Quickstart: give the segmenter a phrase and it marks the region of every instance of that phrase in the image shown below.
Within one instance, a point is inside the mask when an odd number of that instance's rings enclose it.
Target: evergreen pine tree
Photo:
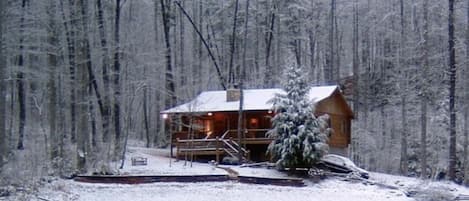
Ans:
[[[286,79],[283,84],[283,88],[286,94],[276,94],[272,101],[274,110],[276,114],[272,120],[273,128],[266,134],[275,140],[269,146],[268,151],[276,162],[278,167],[283,168],[310,167],[316,163],[328,150],[327,142],[329,129],[327,127],[327,116],[322,116],[318,118],[314,115],[315,108],[314,103],[309,97],[309,92],[310,88],[305,78],[301,67],[297,66],[295,62],[288,62],[285,74]]]

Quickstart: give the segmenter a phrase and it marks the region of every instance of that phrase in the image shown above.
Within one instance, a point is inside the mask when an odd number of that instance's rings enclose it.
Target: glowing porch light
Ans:
[[[272,114],[272,110],[268,110],[268,114]]]
[[[212,112],[208,112],[207,114],[208,116],[212,116],[214,114]]]
[[[164,113],[166,114],[162,114],[162,117],[163,119],[167,119],[168,118],[168,114]]]

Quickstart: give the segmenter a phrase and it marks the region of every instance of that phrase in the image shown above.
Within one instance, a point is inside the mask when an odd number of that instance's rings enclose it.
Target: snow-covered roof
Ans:
[[[163,111],[160,113],[187,113],[191,112],[195,113],[202,112],[238,111],[239,107],[239,101],[226,102],[226,91],[205,91],[200,94],[193,100],[184,104]],[[271,109],[273,105],[269,101],[278,93],[280,94],[285,93],[282,89],[249,89],[243,90],[244,99],[243,110],[267,110]],[[309,94],[311,100],[318,102],[332,95],[333,93],[338,87],[334,85],[335,86],[325,86],[311,87]]]

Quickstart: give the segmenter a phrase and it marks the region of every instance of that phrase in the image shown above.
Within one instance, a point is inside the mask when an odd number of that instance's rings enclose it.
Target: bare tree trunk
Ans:
[[[69,3],[70,12],[69,19],[71,22],[67,23],[63,1],[59,1],[61,7],[62,17],[64,20],[64,26],[66,34],[67,47],[68,51],[69,70],[70,102],[70,134],[72,143],[76,142],[75,138],[76,134],[76,81],[75,77],[76,59],[75,36],[76,35],[75,31],[76,23],[75,17],[76,17],[74,6],[74,1],[70,0]]]
[[[359,91],[358,82],[360,79],[359,65],[360,65],[358,49],[359,35],[358,28],[358,0],[354,0],[353,9],[353,25],[352,50],[353,58],[352,56],[353,73],[354,77],[353,78],[353,90],[354,88],[353,95],[353,109],[355,117],[356,118],[358,118],[359,102]]]
[[[165,94],[166,92],[165,101],[165,107],[168,108],[173,107],[176,103],[176,99],[175,88],[172,63],[171,54],[170,32],[171,25],[170,24],[170,0],[160,0],[160,3],[162,11],[162,16],[164,33],[165,45],[165,62],[166,66],[165,77]],[[165,136],[166,138],[166,133]]]
[[[259,80],[261,79],[260,64],[260,57],[259,59],[260,51],[260,40],[259,42],[260,36],[260,26],[256,26],[255,28],[255,32],[254,51],[254,67],[255,65],[254,72],[254,76],[252,76],[252,79]],[[255,17],[254,20],[254,24],[258,25],[257,24],[259,23],[259,14],[256,12]],[[259,2],[260,1],[256,0],[255,4],[255,8],[257,12],[258,9],[259,11]],[[260,87],[261,85],[261,83],[256,82],[255,85],[256,86]]]
[[[449,0],[449,6],[448,11],[449,9],[448,24],[448,41],[449,47],[448,45],[449,57],[449,70],[448,68],[449,76],[449,114],[450,124],[449,131],[450,129],[449,138],[449,159],[448,176],[450,180],[455,180],[455,174],[457,158],[456,153],[456,117],[455,104],[456,68],[455,48],[454,13],[454,0]]]
[[[21,8],[22,15],[20,21],[20,33],[19,50],[19,54],[17,58],[17,64],[19,69],[16,76],[16,80],[18,96],[19,114],[19,126],[18,131],[19,133],[17,147],[18,150],[24,150],[24,145],[23,143],[25,130],[26,120],[26,95],[24,79],[24,69],[25,71],[24,62],[24,37],[25,21],[26,5],[28,2],[28,0],[22,0]]]
[[[113,86],[114,92],[113,96],[114,100],[113,107],[113,118],[115,137],[115,157],[117,157],[120,152],[121,138],[121,129],[120,118],[121,111],[120,107],[121,103],[121,95],[120,74],[120,70],[121,66],[120,61],[120,37],[119,33],[120,29],[120,14],[121,2],[120,0],[116,0],[115,8],[114,31],[114,45],[115,45],[113,62],[114,60],[113,71]]]
[[[186,85],[187,81],[187,76],[188,78],[186,71],[188,70],[185,65],[185,29],[184,16],[182,12],[181,11],[178,17],[179,17],[179,62],[180,60],[179,67],[179,71],[180,80],[179,85],[180,87],[184,87]],[[184,1],[180,2],[182,3],[184,7]]]
[[[363,87],[362,99],[363,101],[363,120],[365,129],[367,129],[367,123],[369,112],[369,97],[370,76],[371,68],[370,70],[371,62],[371,35],[370,33],[371,29],[371,25],[367,25],[363,31],[362,44],[362,53],[361,58],[362,62],[361,62],[365,69],[365,72],[363,78],[363,86],[359,85],[359,87]],[[368,1],[366,12],[368,13],[365,15],[369,15],[371,12],[370,5]]]
[[[149,83],[147,83],[147,79],[145,79],[145,86],[143,86],[143,125],[145,132],[145,136],[146,142],[145,146],[148,148],[150,148],[151,143],[150,124],[148,116],[148,110],[150,110],[150,108],[148,106],[148,88]],[[146,64],[143,68],[143,75],[146,76],[147,69]]]
[[[334,43],[336,31],[335,30],[335,22],[336,0],[331,0],[330,7],[330,14],[329,19],[330,17],[329,32],[328,36],[329,38],[329,50],[325,68],[324,71],[324,79],[326,83],[330,83],[333,81],[334,75],[334,69],[336,68],[335,63],[335,53],[336,55],[335,41]]]
[[[57,75],[58,55],[59,44],[58,33],[58,24],[56,20],[57,16],[56,2],[54,0],[50,0],[49,3],[48,14],[49,20],[48,41],[48,45],[50,45],[47,56],[49,68],[48,83],[47,82],[48,102],[48,118],[50,138],[50,159],[53,163],[53,168],[58,168],[58,164],[54,163],[55,159],[59,157],[59,134],[57,131],[57,109],[58,105],[57,94],[57,87],[56,82],[58,79]]]
[[[80,104],[78,106],[78,130],[76,138],[77,142],[77,170],[81,173],[86,172],[88,159],[89,128],[88,119],[88,109],[89,89],[90,77],[86,75],[88,75],[87,71],[90,67],[89,66],[91,61],[88,61],[89,55],[89,42],[87,37],[86,26],[87,18],[86,13],[87,5],[85,0],[80,0],[76,5],[74,9],[77,14],[79,20],[76,24],[79,31],[77,33],[77,58],[81,59],[77,67],[77,75],[79,82],[77,93],[77,99]]]
[[[91,51],[90,42],[88,38],[88,26],[89,20],[88,22],[87,4],[81,1],[81,8],[80,12],[82,17],[81,21],[82,39],[83,50],[82,55],[84,59],[83,65],[86,65],[87,75],[89,80],[88,85],[87,96],[91,96],[94,90],[96,96],[101,116],[105,116],[101,114],[103,114],[105,109],[103,103],[101,93],[100,93],[96,78],[94,74],[91,56]],[[88,101],[89,106],[88,110],[90,115],[91,137],[92,142],[88,145],[90,149],[97,146],[97,135],[96,120],[94,108],[93,103],[91,97]]]
[[[4,50],[3,30],[5,23],[6,25],[4,15],[6,12],[6,5],[5,1],[0,1],[0,173],[2,173],[4,162],[5,164],[7,153],[7,142],[6,128],[5,124],[6,118],[5,111],[6,113],[6,103],[5,101],[7,84],[6,79],[6,58]]]
[[[464,84],[464,110],[464,153],[463,151],[464,160],[463,158],[464,164],[464,184],[469,187],[469,79],[465,79]],[[467,2],[466,13],[466,58],[469,58],[469,1],[465,1]],[[466,64],[465,72],[464,75],[465,77],[469,76],[469,64]]]
[[[103,132],[102,137],[102,142],[109,142],[110,122],[111,124],[110,95],[111,91],[110,89],[109,60],[109,52],[107,40],[106,35],[106,31],[104,17],[104,11],[102,3],[102,0],[97,0],[98,22],[99,33],[101,49],[102,53],[102,65],[103,91],[103,107],[101,112]]]
[[[407,127],[407,107],[406,109],[407,103],[407,73],[405,72],[406,68],[405,62],[403,60],[404,55],[403,51],[405,44],[405,36],[406,38],[405,31],[404,0],[400,0],[400,23],[401,29],[400,33],[399,54],[398,53],[399,59],[399,67],[402,69],[403,75],[401,75],[401,82],[400,80],[401,86],[401,117],[402,123],[401,142],[401,146],[400,169],[400,173],[405,176],[408,174],[408,156],[407,152],[408,145],[407,138],[408,134]]]
[[[422,59],[424,63],[421,67],[422,71],[421,82],[421,112],[421,123],[420,154],[420,158],[421,178],[427,178],[427,141],[426,143],[427,137],[427,106],[428,102],[427,91],[429,86],[427,84],[427,77],[429,65],[429,57],[428,53],[429,49],[428,41],[429,39],[428,34],[429,30],[428,13],[428,0],[424,0],[423,5],[424,24],[423,27],[423,38],[424,42],[423,47],[423,57]]]
[[[146,139],[146,147],[149,148],[151,144],[151,137],[149,125],[148,110],[149,110],[147,100],[148,102],[148,86],[144,86],[143,93],[143,115],[144,127]],[[144,76],[145,74],[145,67],[144,69]],[[148,85],[148,83],[145,84]]]
[[[248,31],[249,13],[249,5],[250,1],[248,0],[246,2],[245,12],[245,16],[244,33],[243,50],[242,63],[243,61],[241,73],[240,77],[239,77],[241,81],[244,81],[246,78],[247,61],[246,60],[247,49]]]
[[[245,15],[244,33],[243,54],[243,59],[242,57],[243,63],[241,73],[239,77],[239,83],[240,97],[238,115],[238,124],[237,131],[238,143],[240,146],[238,151],[238,157],[239,163],[241,163],[243,158],[242,145],[242,139],[244,139],[243,109],[244,99],[243,85],[244,83],[246,68],[246,62],[247,40],[247,34],[248,30],[247,28],[248,20],[249,12],[248,14],[249,8],[249,0],[247,0],[246,4]]]
[[[230,61],[229,59],[228,82],[231,87],[235,82],[235,75],[233,67],[233,61],[235,52],[236,34],[237,22],[237,18],[238,10],[239,0],[235,0],[235,7],[233,21],[232,33],[230,43]]]
[[[333,20],[334,32],[335,36],[334,34],[335,40],[333,46],[335,46],[334,48],[335,58],[334,56],[335,61],[333,63],[333,73],[332,77],[335,82],[338,83],[341,77],[341,65],[340,61],[341,59],[340,55],[341,51],[341,43],[342,37],[340,33],[339,34],[339,29],[337,17],[337,13],[335,11],[334,13]],[[335,2],[334,9],[335,10],[337,10],[337,5]],[[333,0],[335,1],[337,0]]]
[[[316,46],[316,39],[315,30],[311,29],[309,32],[308,36],[309,38],[310,64],[310,74],[309,76],[311,80],[313,80],[315,76],[315,73],[319,73],[319,69],[318,71],[315,64]],[[318,81],[317,79],[316,82]]]
[[[270,63],[271,49],[273,38],[273,34],[275,23],[276,15],[276,2],[274,1],[271,9],[270,18],[270,23],[268,32],[266,38],[266,47],[265,68],[264,87],[271,87],[275,84],[272,81],[274,74],[274,70]]]

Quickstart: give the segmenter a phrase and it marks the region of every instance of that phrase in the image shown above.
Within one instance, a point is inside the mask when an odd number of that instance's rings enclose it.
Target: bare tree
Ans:
[[[274,34],[274,30],[276,18],[276,12],[277,8],[276,1],[273,1],[272,6],[270,9],[269,23],[269,27],[266,34],[265,38],[266,42],[266,49],[265,64],[265,68],[264,87],[272,87],[274,83],[273,84],[272,80],[274,76],[274,70],[270,62],[271,52],[272,43]]]
[[[3,32],[5,23],[4,16],[6,9],[6,5],[5,1],[0,1],[0,173],[3,173],[2,168],[7,156],[7,138],[5,126],[6,117],[5,112],[6,107],[5,102],[5,98],[7,93],[6,88],[7,83],[6,80],[6,58],[4,50],[4,36]]]
[[[111,129],[110,126],[111,121],[110,96],[111,91],[110,88],[109,62],[110,64],[109,57],[109,52],[108,41],[106,35],[106,27],[104,17],[104,12],[102,0],[96,0],[97,8],[97,12],[98,12],[97,16],[99,33],[102,57],[102,69],[103,91],[103,103],[101,115],[102,117],[102,125],[103,129],[102,140],[104,142],[109,142],[109,133]]]
[[[18,138],[17,149],[21,150],[25,148],[23,143],[25,131],[26,121],[26,94],[25,83],[24,78],[25,80],[25,75],[23,71],[25,71],[25,66],[24,68],[25,63],[24,52],[24,40],[25,18],[25,12],[26,14],[28,0],[22,0],[21,7],[22,14],[20,22],[20,30],[19,49],[19,53],[16,61],[19,69],[16,75],[16,80],[18,96],[19,114],[19,126],[18,130],[19,134]]]
[[[75,17],[76,17],[74,5],[74,0],[69,0],[69,8],[70,12],[67,17],[64,5],[64,1],[60,1],[59,0],[60,4],[64,27],[66,34],[67,47],[68,53],[69,76],[70,98],[69,96],[70,102],[70,133],[71,141],[75,143],[76,129],[76,78],[75,72],[76,64],[76,58],[75,37],[76,33],[75,32],[76,22]]]
[[[234,61],[233,61],[235,54],[235,48],[236,38],[237,18],[238,10],[239,0],[235,0],[235,6],[234,11],[233,24],[231,37],[230,44],[230,54],[228,75],[228,81],[229,85],[233,86],[233,84],[235,81],[235,76],[233,64]]]
[[[404,5],[404,0],[400,0],[400,28],[401,28],[400,32],[399,55],[398,53],[399,59],[399,65],[402,73],[401,78],[400,84],[401,92],[401,117],[402,123],[401,142],[401,146],[400,169],[400,173],[403,175],[408,175],[408,138],[407,140],[408,133],[407,110],[407,92],[408,94],[407,85],[407,66],[404,60],[404,50],[406,42],[406,36],[405,31],[406,29]]]
[[[160,0],[161,11],[163,23],[163,26],[166,49],[165,54],[165,64],[166,68],[165,75],[165,86],[166,90],[165,107],[168,108],[173,106],[176,104],[176,100],[175,87],[173,76],[173,71],[171,55],[172,55],[170,39],[170,30],[171,26],[170,17],[170,8],[171,0]]]
[[[58,79],[57,73],[57,69],[59,60],[59,55],[58,51],[60,47],[59,46],[59,25],[57,21],[57,8],[58,6],[55,0],[49,0],[49,4],[48,13],[49,20],[48,43],[50,47],[47,54],[49,67],[48,80],[47,86],[48,96],[48,114],[50,146],[50,159],[53,161],[58,158],[60,154],[59,141],[60,136],[57,130],[57,125],[58,104],[57,85],[56,83]],[[56,162],[52,164],[58,169]]]
[[[119,0],[115,0],[114,27],[114,42],[115,48],[114,46],[113,67],[113,78],[112,76],[114,93],[113,96],[114,101],[113,104],[113,118],[115,137],[115,152],[114,154],[116,158],[120,152],[121,134],[120,113],[121,115],[121,94],[120,73],[121,69],[120,56],[120,17],[121,1]]]
[[[465,110],[463,111],[464,117],[464,149],[463,153],[464,175],[464,181],[465,185],[469,185],[469,130],[469,101],[468,103],[469,97],[469,79],[465,79],[464,84],[464,96],[463,94],[464,100],[465,100],[463,109]],[[466,31],[465,36],[466,54],[466,58],[469,58],[469,1],[467,1],[466,16]],[[464,72],[464,76],[467,77],[469,76],[469,68],[467,63]]]
[[[77,25],[78,31],[76,35],[77,37],[77,57],[80,61],[77,66],[77,71],[78,85],[77,89],[78,117],[78,121],[77,123],[78,127],[76,139],[77,141],[77,170],[82,173],[87,171],[89,143],[89,131],[88,104],[89,94],[90,96],[89,87],[90,79],[88,70],[91,65],[89,58],[89,43],[87,35],[87,12],[86,14],[87,6],[85,0],[80,0],[75,7],[78,18]]]
[[[326,83],[329,83],[333,81],[336,76],[335,74],[334,76],[335,70],[337,68],[336,63],[336,51],[337,51],[335,42],[336,38],[336,25],[335,27],[336,21],[336,9],[337,3],[336,5],[336,0],[331,0],[330,7],[330,14],[329,19],[330,17],[329,26],[329,36],[328,34],[329,40],[329,49],[326,63],[327,62],[326,66],[324,70],[324,79]]]
[[[421,74],[422,72],[421,81],[421,109],[420,113],[421,123],[420,150],[420,158],[421,178],[427,178],[427,115],[427,103],[428,96],[427,98],[428,91],[427,80],[429,64],[429,36],[428,38],[429,32],[428,7],[428,0],[423,0],[423,14],[424,18],[423,33],[423,45],[422,49],[423,53],[423,63],[421,66]]]
[[[456,152],[456,113],[455,109],[456,75],[456,63],[455,40],[455,35],[454,22],[455,18],[454,9],[455,0],[449,0],[448,11],[448,38],[449,66],[448,70],[449,76],[449,97],[448,95],[449,103],[449,116],[450,120],[449,131],[449,159],[448,176],[450,180],[454,180],[456,175],[455,175],[457,159]]]

